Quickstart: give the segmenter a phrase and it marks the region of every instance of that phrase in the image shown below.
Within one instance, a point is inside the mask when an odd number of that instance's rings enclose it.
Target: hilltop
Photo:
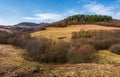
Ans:
[[[76,15],[70,16],[62,20],[45,25],[48,27],[65,27],[71,25],[75,25],[90,24],[96,25],[109,26],[116,27],[120,27],[120,20],[113,19],[111,16],[101,15],[82,15],[80,14]]]
[[[19,26],[24,27],[22,26],[26,27],[25,26],[33,27],[38,26],[43,26],[48,24],[43,22],[43,23],[36,24],[38,23],[28,22],[22,22],[13,26],[17,26],[21,27]]]
[[[43,22],[43,23],[36,24],[38,23],[26,22],[22,22],[18,24],[11,26],[13,25],[10,26],[0,25],[0,31],[9,32],[7,33],[18,32],[31,32],[43,29],[43,25],[44,26],[48,24]]]

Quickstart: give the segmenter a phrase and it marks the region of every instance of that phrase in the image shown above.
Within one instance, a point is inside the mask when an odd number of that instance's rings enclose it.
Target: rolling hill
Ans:
[[[89,24],[96,25],[107,26],[116,27],[120,27],[120,20],[113,19],[111,16],[101,15],[82,15],[80,14],[76,15],[70,16],[62,20],[45,25],[48,27],[65,27],[71,25],[76,25]]]
[[[35,39],[31,38],[30,39],[23,37],[22,40],[18,40],[22,38],[18,37],[16,39],[15,34],[11,39],[10,37],[11,41],[9,42],[18,43],[18,46],[17,46],[13,44],[15,46],[10,45],[6,45],[0,44],[0,77],[11,77],[9,76],[16,77],[25,77],[23,76],[32,77],[119,77],[120,75],[120,59],[120,55],[113,53],[107,48],[108,49],[99,49],[98,51],[96,48],[95,52],[97,51],[97,57],[100,58],[96,61],[91,63],[87,63],[71,64],[69,62],[65,64],[53,63],[46,63],[37,61],[45,58],[46,59],[53,57],[53,59],[56,59],[56,54],[64,54],[62,53],[57,53],[59,51],[61,52],[62,50],[60,49],[65,49],[63,46],[66,44],[64,43],[62,44],[56,43],[60,40],[64,40],[68,42],[65,42],[71,44],[72,40],[70,43],[71,37],[73,32],[77,32],[81,30],[86,30],[86,31],[90,30],[95,31],[103,30],[108,31],[120,31],[119,24],[119,20],[115,20],[111,19],[112,18],[108,16],[104,16],[82,15],[74,15],[76,16],[71,16],[63,20],[49,24],[40,23],[42,24],[30,23],[26,22],[20,23],[14,26],[2,26],[0,27],[1,33],[0,35],[4,34],[1,32],[6,32],[5,35],[6,35],[11,32],[8,31],[15,31],[16,33],[20,31],[21,32],[28,32],[28,34],[30,33],[32,37],[35,37]],[[39,38],[41,38],[42,37],[46,37],[50,39],[55,40],[53,43],[50,43],[46,40],[41,41]],[[30,50],[34,51],[32,52],[34,53],[30,54],[36,58],[36,57],[40,58],[34,61],[36,62],[32,62],[35,60],[30,57],[28,53],[31,52]],[[71,49],[79,46],[78,50],[83,46],[82,45],[80,46],[78,44],[78,46],[69,47],[67,51],[63,57],[67,54],[70,49]],[[20,42],[20,46],[24,40],[25,41],[27,40],[28,43],[24,42],[23,45],[24,45],[23,49],[17,48],[18,47]],[[41,27],[41,28],[44,27],[47,29],[40,31],[36,31],[36,30]],[[9,35],[8,37],[4,37],[0,38],[0,39],[5,40],[5,38],[8,39]],[[24,49],[24,47],[26,48],[27,46],[28,44],[28,49],[30,49],[28,52],[27,49]],[[107,45],[104,43],[100,43],[100,45],[104,46],[103,44]],[[80,42],[78,41],[77,40],[75,44],[77,45],[77,42],[80,44]],[[50,53],[50,56],[46,58],[46,55],[49,55]],[[109,36],[108,37],[104,39],[106,40],[107,38],[108,41]],[[38,56],[35,55],[36,51]],[[37,32],[32,32],[31,34],[31,31],[35,31]],[[113,24],[116,22],[117,22],[115,25]],[[15,41],[13,41],[17,39],[17,42]],[[83,40],[81,40],[84,42],[87,42]],[[95,46],[98,46],[98,44],[96,45],[95,43]],[[77,50],[72,50],[73,52]],[[54,55],[52,52],[55,52]],[[7,44],[11,44],[13,43],[9,43]],[[41,51],[43,52],[41,55]],[[50,52],[49,54],[46,53]],[[42,26],[42,27],[40,26],[41,24]],[[99,37],[100,39],[102,38],[100,37]],[[110,41],[106,42],[108,43]],[[40,49],[44,48],[43,49],[43,50]],[[57,56],[58,58],[59,56],[59,55]],[[112,25],[109,24],[111,23]],[[118,35],[119,37],[119,32]],[[64,39],[59,39],[62,38]],[[85,48],[86,49],[89,47]],[[79,51],[80,52],[83,50]]]
[[[73,32],[77,32],[81,30],[81,29],[86,30],[110,30],[108,31],[116,30],[120,30],[120,28],[112,27],[108,27],[97,25],[70,25],[66,27],[49,27],[45,29],[47,30],[39,31],[31,33],[32,37],[36,37],[37,38],[41,37],[45,37],[56,40],[60,40],[57,38],[64,37],[64,40],[70,40],[72,33]]]
[[[17,49],[13,46],[9,45],[0,45],[0,62],[0,77],[32,77],[56,77],[54,76],[61,77],[75,77],[73,76],[80,77],[98,77],[96,76],[105,77],[110,77],[114,76],[115,77],[119,77],[120,75],[120,66],[109,64],[107,63],[114,63],[112,64],[119,63],[120,63],[120,55],[117,55],[106,50],[100,51],[99,54],[101,58],[99,61],[100,61],[100,64],[93,63],[89,63],[73,64],[48,64],[40,63],[40,64],[36,62],[27,61],[25,58],[26,54],[25,53],[22,49]],[[38,67],[41,70],[37,72]],[[105,64],[102,64],[103,63]]]
[[[31,27],[35,27],[47,25],[47,23],[38,23],[40,24],[29,22],[22,22],[13,26],[25,27],[29,27],[27,26]]]

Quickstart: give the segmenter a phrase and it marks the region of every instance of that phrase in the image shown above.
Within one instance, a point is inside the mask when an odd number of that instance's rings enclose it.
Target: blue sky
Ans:
[[[120,4],[120,0],[0,0],[0,24],[7,25],[9,25],[16,24],[20,22],[34,22],[38,23],[43,22],[54,22],[65,18],[65,17],[77,14],[94,14],[109,15],[116,19],[120,19],[120,8],[119,10]]]

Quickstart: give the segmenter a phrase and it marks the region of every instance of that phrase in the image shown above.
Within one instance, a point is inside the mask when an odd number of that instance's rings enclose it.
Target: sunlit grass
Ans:
[[[99,51],[99,58],[100,56],[99,63],[101,63],[114,64],[119,64],[120,66],[120,55],[115,54],[107,50],[101,50],[103,51]]]
[[[77,32],[81,30],[81,29],[86,30],[117,30],[120,28],[111,27],[107,27],[96,25],[70,25],[72,26],[64,27],[51,27],[46,29],[48,30],[46,30],[35,32],[31,34],[33,38],[34,37],[38,38],[41,37],[45,37],[55,40],[60,40],[56,38],[63,37],[67,37],[63,39],[66,41],[69,41],[70,40],[72,35],[71,36],[72,32]]]

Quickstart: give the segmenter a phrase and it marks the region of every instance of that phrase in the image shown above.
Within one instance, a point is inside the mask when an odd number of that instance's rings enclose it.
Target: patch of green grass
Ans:
[[[115,54],[107,50],[101,50],[103,51],[99,51],[99,62],[97,63],[103,63],[108,64],[106,63],[111,64],[115,64],[120,65],[120,55]]]

